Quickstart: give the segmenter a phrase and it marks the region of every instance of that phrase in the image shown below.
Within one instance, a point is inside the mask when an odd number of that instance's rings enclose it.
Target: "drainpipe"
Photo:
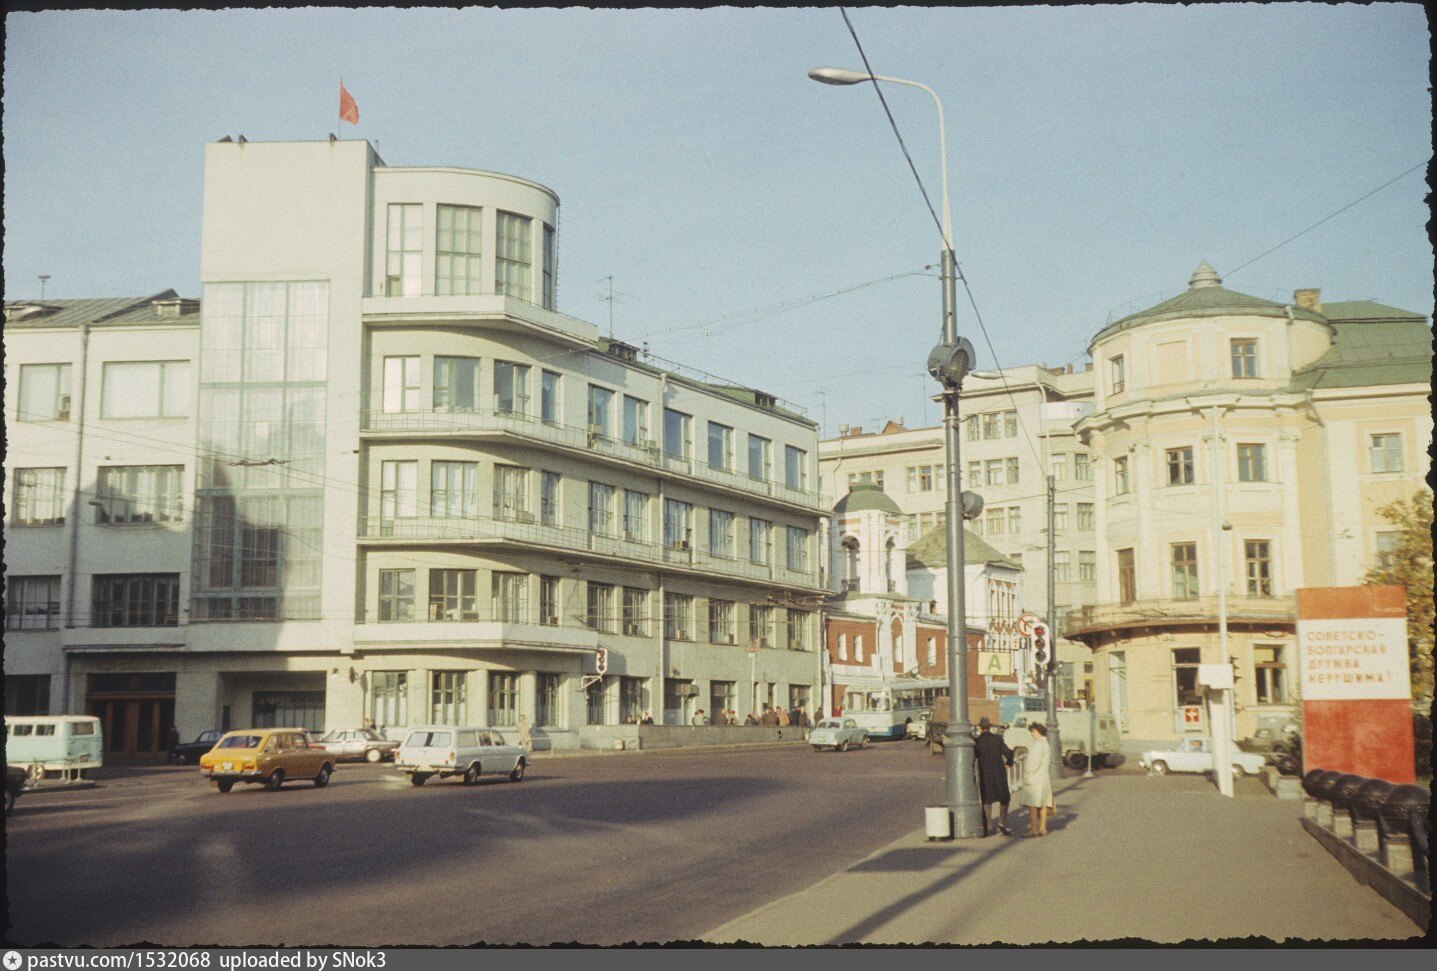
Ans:
[[[659,713],[655,720],[657,725],[665,724],[664,717],[666,694],[667,661],[666,654],[667,641],[664,626],[665,588],[664,572],[661,567],[657,573],[657,588],[658,606],[655,628],[657,643],[657,674],[655,696]],[[658,531],[661,563],[663,558],[664,496],[664,478],[660,474],[656,480]],[[660,424],[661,435],[664,418],[663,411],[667,396],[667,371],[660,374],[659,406],[657,420]],[[663,460],[661,450],[655,457],[657,463],[661,465]]]
[[[1336,584],[1335,526],[1333,518],[1333,507],[1331,483],[1331,474],[1332,468],[1329,458],[1329,439],[1328,428],[1316,408],[1311,389],[1305,392],[1305,401],[1312,418],[1321,430],[1321,437],[1325,475],[1324,494],[1328,525],[1327,532],[1329,551],[1329,583]]]
[[[90,327],[87,322],[80,325],[81,346],[79,376],[71,411],[75,425],[74,481],[70,511],[69,532],[68,582],[65,625],[68,630],[74,628],[81,510],[81,476],[85,422],[85,410],[88,369],[88,346]],[[62,704],[67,714],[71,706],[71,675],[69,655],[62,652],[63,662],[62,691]]]

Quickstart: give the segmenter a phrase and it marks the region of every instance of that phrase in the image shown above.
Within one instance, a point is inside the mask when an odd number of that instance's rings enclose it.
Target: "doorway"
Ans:
[[[175,714],[175,675],[171,673],[99,674],[89,676],[86,699],[87,713],[101,720],[105,756],[118,759],[153,757],[167,752],[172,740],[170,736]]]

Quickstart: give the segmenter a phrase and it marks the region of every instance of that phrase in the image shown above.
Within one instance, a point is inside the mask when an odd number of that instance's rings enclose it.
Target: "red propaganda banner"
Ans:
[[[339,115],[340,119],[357,125],[359,120],[359,113],[356,103],[341,81],[339,95]]]
[[[1399,783],[1415,783],[1415,772],[1405,588],[1400,586],[1297,589],[1297,627],[1304,728],[1303,749],[1305,770],[1326,769]]]

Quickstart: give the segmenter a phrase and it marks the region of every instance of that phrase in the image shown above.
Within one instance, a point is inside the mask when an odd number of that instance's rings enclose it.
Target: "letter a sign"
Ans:
[[[1005,651],[979,651],[978,656],[978,673],[985,677],[1003,677],[1012,675],[1012,653]]]

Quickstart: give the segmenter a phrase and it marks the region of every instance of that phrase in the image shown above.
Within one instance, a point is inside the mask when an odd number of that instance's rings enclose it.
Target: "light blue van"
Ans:
[[[24,769],[27,773],[26,788],[93,784],[92,772],[102,765],[103,740],[100,722],[95,716],[15,716],[6,719],[6,760],[9,765]]]

